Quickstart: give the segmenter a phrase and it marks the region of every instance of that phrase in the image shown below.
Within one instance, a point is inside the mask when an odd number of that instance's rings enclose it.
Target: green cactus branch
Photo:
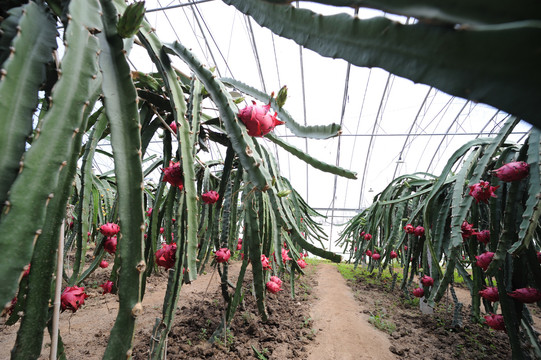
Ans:
[[[309,0],[315,2],[335,6],[346,6],[354,8],[368,8],[377,9],[389,13],[411,17],[423,20],[434,20],[448,24],[488,24],[512,22],[533,19],[541,19],[541,4],[534,0],[522,0],[514,2],[512,7],[508,2],[500,0],[491,2],[488,8],[487,3],[481,0],[470,1],[460,0],[418,0],[414,1],[392,0]],[[265,0],[271,3],[284,4],[293,2],[289,0]]]
[[[101,46],[100,59],[100,67],[103,74],[102,88],[104,96],[105,110],[111,129],[111,142],[115,163],[115,173],[118,197],[118,211],[121,230],[116,255],[122,264],[117,284],[119,299],[119,310],[103,359],[117,359],[126,357],[131,351],[135,321],[142,312],[142,289],[143,275],[146,265],[144,259],[144,244],[143,237],[145,230],[143,211],[143,179],[141,157],[140,123],[137,102],[137,94],[123,48],[123,42],[116,30],[117,12],[111,0],[100,0],[103,11],[103,32],[98,34]]]
[[[290,144],[283,141],[275,135],[269,132],[265,137],[281,147],[292,154],[319,170],[341,176],[350,179],[357,179],[357,174],[351,171],[331,164],[325,163],[311,156],[307,153]]]
[[[259,25],[266,27],[278,35],[291,39],[301,45],[326,57],[341,58],[357,66],[382,68],[396,75],[437,88],[452,95],[488,104],[523,118],[541,128],[541,111],[537,102],[541,95],[541,73],[538,68],[541,58],[541,52],[537,51],[536,40],[541,37],[541,27],[538,22],[518,22],[502,25],[466,26],[458,28],[420,23],[406,25],[381,17],[362,20],[344,13],[335,15],[323,16],[306,9],[298,9],[291,6],[274,5],[260,0],[223,0],[226,4],[235,6],[241,12],[252,17]]]
[[[270,102],[272,107],[278,114],[279,119],[285,122],[285,126],[296,136],[317,139],[325,139],[341,135],[341,128],[339,124],[334,123],[327,125],[322,125],[304,126],[296,122],[286,110],[278,106],[276,99],[250,86],[232,78],[221,78],[220,80],[224,83],[233,87],[251,96],[266,104]]]
[[[12,298],[16,290],[19,276],[31,258],[35,242],[43,231],[43,223],[47,207],[57,188],[60,174],[75,149],[72,139],[82,128],[86,108],[92,103],[91,99],[97,80],[97,63],[98,41],[88,30],[96,27],[96,17],[90,14],[97,14],[98,10],[89,3],[81,5],[78,0],[71,5],[72,17],[66,30],[66,50],[62,63],[62,75],[57,82],[52,95],[52,105],[45,117],[41,131],[41,136],[34,140],[31,147],[25,154],[20,173],[10,189],[9,205],[5,207],[0,222],[0,233],[11,235],[0,237],[0,247],[4,253],[5,261],[0,262],[0,271],[5,279],[0,284],[0,304],[4,304]],[[80,17],[77,6],[84,7],[85,17]]]
[[[38,102],[38,91],[44,80],[45,70],[45,64],[52,60],[52,52],[56,47],[56,31],[55,22],[43,6],[31,2],[22,8],[20,18],[15,14],[16,10],[11,11],[12,15],[2,22],[4,33],[1,40],[9,40],[9,23],[19,20],[11,26],[15,32],[11,43],[5,44],[5,52],[6,60],[0,58],[1,71],[0,76],[0,113],[2,117],[0,124],[0,211],[7,199],[7,194],[19,171],[19,163],[25,150],[26,138],[32,134],[32,117]],[[21,30],[16,32],[15,27]]]
[[[240,123],[236,116],[236,107],[223,84],[215,78],[214,74],[200,63],[191,52],[178,42],[163,47],[166,51],[178,56],[187,63],[205,87],[218,107],[221,119],[224,123],[228,136],[235,151],[239,157],[244,169],[250,176],[251,181],[261,190],[264,191],[270,187],[270,177],[261,159],[255,150],[254,140],[247,134],[246,128]]]

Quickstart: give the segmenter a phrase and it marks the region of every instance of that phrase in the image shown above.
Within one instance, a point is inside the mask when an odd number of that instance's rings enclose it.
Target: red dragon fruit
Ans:
[[[478,241],[486,245],[490,240],[490,230],[483,230],[480,232],[475,232],[474,235],[476,235]]]
[[[152,214],[153,208],[149,208],[146,212],[146,214],[149,218]]]
[[[414,289],[412,293],[413,293],[414,296],[420,298],[424,296],[424,289],[420,288],[415,288],[417,289]]]
[[[106,260],[102,260],[99,265],[100,268],[106,268],[110,265],[109,264]]]
[[[541,300],[541,291],[538,290],[534,288],[519,288],[521,289],[517,289],[512,292],[508,293],[509,296],[520,302],[525,303],[533,303],[537,302]]]
[[[216,252],[215,256],[216,262],[220,263],[224,263],[228,261],[231,255],[230,250],[227,248],[222,248],[217,251]]]
[[[364,240],[369,241],[372,239],[372,235],[368,233],[367,233],[365,234],[364,235]]]
[[[102,295],[103,294],[104,295],[112,292],[112,290],[114,283],[110,280],[98,286],[102,287],[103,291]]]
[[[407,234],[413,234],[415,229],[412,224],[407,224],[407,225],[403,227],[403,228]]]
[[[105,250],[106,251],[110,254],[114,254],[116,252],[117,244],[117,237],[115,236],[111,236],[113,237],[108,237],[105,241],[103,246]]]
[[[63,312],[67,309],[73,312],[77,311],[80,306],[84,304],[84,300],[89,296],[84,292],[84,287],[72,286],[74,287],[66,287],[62,293],[61,298],[61,308]]]
[[[107,237],[111,237],[117,234],[120,230],[120,229],[119,225],[112,223],[107,223],[103,225],[102,225],[99,230],[103,235]]]
[[[480,255],[476,256],[475,255],[476,261],[476,265],[480,267],[485,271],[487,270],[493,258],[494,254],[493,252],[489,252],[487,251]]]
[[[239,237],[237,245],[236,250],[241,250],[242,248],[242,241],[244,241],[240,238]]]
[[[537,252],[537,258],[539,263],[541,263],[541,251]]]
[[[426,287],[430,287],[433,286],[434,282],[434,279],[429,276],[425,275],[421,278],[421,280],[420,281],[422,285]]]
[[[397,258],[398,256],[398,255],[393,249],[390,253],[390,258],[393,259]]]
[[[270,278],[270,282],[271,281],[275,283],[280,287],[281,287],[282,283],[281,279],[279,277],[275,276],[271,276]]]
[[[172,121],[169,125],[169,126],[174,133],[177,134],[177,125],[176,121]]]
[[[211,190],[203,194],[202,195],[202,199],[204,203],[209,204],[213,204],[217,202],[219,198],[219,194],[215,191],[213,190]]]
[[[181,167],[179,162],[176,163],[170,160],[169,167],[161,169],[164,174],[163,177],[162,182],[169,182],[172,186],[177,187],[181,190],[183,189],[183,176]]]
[[[282,260],[284,263],[288,261],[288,260],[292,260],[288,255],[289,250],[287,250],[284,248],[282,248],[281,252]]]
[[[424,236],[425,231],[424,227],[419,225],[415,228],[413,233],[414,233],[415,236],[420,237]]]
[[[474,185],[469,186],[470,190],[469,195],[473,196],[478,204],[480,201],[488,204],[488,200],[492,197],[496,198],[497,197],[494,192],[499,186],[491,186],[489,182],[481,180],[480,183],[472,184]]]
[[[298,259],[297,262],[298,266],[302,269],[304,269],[307,265],[306,261],[302,259]]]
[[[166,270],[174,267],[176,260],[176,253],[177,247],[176,243],[166,244],[162,244],[162,248],[157,250],[155,254],[156,264],[165,268]]]
[[[270,281],[266,283],[266,287],[268,291],[274,294],[278,293],[278,292],[283,290],[276,282]]]
[[[485,299],[491,302],[494,302],[499,301],[499,295],[497,287],[486,287],[483,291],[479,291],[479,295]]]
[[[501,167],[493,171],[492,173],[501,180],[505,182],[509,182],[516,181],[520,180],[528,176],[529,170],[529,164],[520,160],[519,162],[513,162],[505,164]]]
[[[378,261],[381,257],[381,255],[377,253],[375,253],[371,256],[373,260]]]
[[[369,257],[372,257],[372,251],[370,250],[366,250],[365,254]]]
[[[462,225],[461,226],[461,232],[463,240],[470,238],[471,236],[475,234],[475,230],[473,228],[473,224],[469,224],[467,221],[463,221]]]
[[[270,103],[266,105],[257,105],[255,101],[252,101],[253,105],[247,106],[239,112],[238,117],[245,125],[248,131],[248,135],[258,137],[263,137],[271,131],[278,125],[284,124],[285,123],[277,119],[277,114],[272,115],[269,113],[270,107]]]
[[[488,315],[484,316],[487,325],[493,329],[495,330],[506,331],[503,316],[500,314],[490,314],[492,315]]]

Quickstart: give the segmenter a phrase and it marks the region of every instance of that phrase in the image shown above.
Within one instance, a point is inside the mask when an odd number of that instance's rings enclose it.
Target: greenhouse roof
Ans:
[[[268,94],[287,84],[288,96],[284,107],[299,124],[314,125],[341,124],[341,136],[323,140],[298,138],[284,126],[278,126],[274,131],[276,135],[322,161],[357,172],[357,180],[347,179],[315,169],[265,139],[260,141],[270,148],[277,159],[281,171],[310,205],[329,218],[324,221],[331,234],[331,242],[335,240],[341,224],[371,203],[374,196],[400,175],[418,172],[427,172],[437,176],[453,152],[459,147],[471,139],[496,135],[508,114],[489,106],[449,95],[434,88],[393,75],[379,68],[364,68],[350,65],[344,60],[327,58],[298,45],[294,41],[277,36],[234,8],[219,1],[208,0],[192,2],[148,0],[146,4],[148,20],[164,42],[178,41],[191,50],[220,77],[233,78]],[[134,46],[130,54],[130,62],[135,70],[146,72],[157,71],[143,48]],[[355,9],[331,7],[302,2],[298,5],[325,14],[341,12],[354,16]],[[508,139],[518,142],[522,142],[531,125],[523,121]],[[384,14],[375,10],[362,10],[358,17],[367,18]],[[225,156],[224,148],[211,149],[211,158],[221,159]],[[179,60],[173,64],[188,75],[191,71]],[[407,22],[408,18],[392,16],[394,21]],[[244,103],[248,104],[251,99],[248,95]],[[96,163],[97,168],[109,165]]]

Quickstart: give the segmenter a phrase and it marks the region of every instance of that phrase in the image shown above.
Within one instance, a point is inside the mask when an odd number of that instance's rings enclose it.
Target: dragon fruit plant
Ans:
[[[465,283],[470,289],[472,305],[470,315],[473,321],[486,324],[497,330],[506,329],[514,356],[518,358],[522,357],[523,341],[532,342],[534,347],[541,346],[537,338],[529,336],[521,340],[518,333],[532,334],[529,322],[522,322],[523,303],[538,302],[541,290],[540,238],[538,232],[541,205],[538,195],[541,191],[540,156],[541,133],[534,127],[523,143],[510,150],[504,143],[520,120],[512,116],[505,123],[496,137],[489,139],[475,139],[465,144],[452,155],[440,175],[421,174],[404,175],[395,179],[375,198],[375,202],[350,221],[337,242],[357,250],[353,252],[351,261],[358,266],[366,253],[375,247],[382,248],[381,269],[385,268],[393,258],[391,251],[396,248],[405,250],[396,258],[402,267],[403,279],[400,287],[405,291],[416,276],[423,277],[419,271],[430,270],[430,294],[426,295],[429,306],[442,299],[453,280],[456,272],[466,279]],[[361,230],[377,234],[370,244],[362,242]],[[415,236],[416,225],[425,229],[423,237]],[[494,312],[495,301],[502,314],[486,315]]]

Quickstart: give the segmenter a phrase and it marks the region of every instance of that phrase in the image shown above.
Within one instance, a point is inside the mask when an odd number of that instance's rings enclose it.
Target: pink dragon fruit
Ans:
[[[103,225],[102,225],[99,230],[103,235],[107,237],[111,237],[117,234],[120,230],[120,229],[119,225],[112,223],[107,223]]]
[[[239,112],[238,117],[245,125],[248,131],[248,135],[258,137],[263,137],[271,131],[278,125],[284,124],[285,123],[277,119],[277,114],[272,115],[269,113],[270,107],[270,103],[266,105],[257,105],[255,101],[252,101],[253,105],[247,106]]]
[[[491,302],[494,302],[499,301],[499,295],[497,287],[486,287],[483,291],[479,291],[479,295],[485,299]]]
[[[152,214],[153,208],[149,208],[146,212],[146,214],[149,218]]]
[[[105,241],[103,246],[105,250],[106,251],[110,254],[114,254],[116,252],[117,244],[117,237],[115,236],[111,236],[113,237],[108,237]]]
[[[181,167],[179,162],[176,163],[170,160],[169,167],[161,169],[164,174],[163,177],[162,182],[169,182],[172,186],[177,187],[181,190],[183,189],[183,176]]]
[[[490,240],[490,230],[483,230],[480,232],[475,232],[474,235],[476,235],[478,241],[486,245]]]
[[[494,192],[499,186],[490,186],[490,182],[481,180],[480,183],[472,184],[474,185],[469,186],[470,190],[469,195],[473,196],[478,204],[481,200],[481,202],[487,203],[491,196],[495,198],[497,197]]]
[[[106,260],[102,260],[99,265],[100,268],[106,268],[110,265],[109,264]]]
[[[493,252],[489,252],[487,251],[480,255],[476,256],[475,255],[476,261],[476,265],[480,267],[485,271],[487,270],[493,258],[494,254]]]
[[[404,229],[407,234],[412,234],[414,233],[414,229],[415,229],[412,224],[406,224],[408,225],[404,226]]]
[[[414,289],[412,293],[413,293],[414,296],[420,298],[424,296],[424,289],[420,288],[415,288],[417,289]]]
[[[284,248],[282,248],[281,252],[282,260],[284,263],[288,261],[288,260],[292,260],[288,255],[289,250],[287,250]]]
[[[534,288],[519,288],[521,289],[517,289],[512,292],[508,293],[509,296],[520,302],[525,303],[533,303],[537,302],[541,300],[541,291],[538,290]]]
[[[467,221],[463,221],[462,225],[461,226],[461,232],[463,240],[470,238],[473,234],[474,236],[475,231],[473,228],[473,224],[469,224]]]
[[[156,264],[165,268],[166,270],[175,267],[177,246],[174,242],[170,244],[162,244],[162,248],[156,251],[155,256]]]
[[[509,182],[516,181],[520,180],[528,176],[529,170],[529,164],[520,160],[519,162],[513,162],[505,164],[501,167],[493,171],[492,173],[501,180],[505,182]]]
[[[270,264],[270,262],[268,258],[263,254],[261,256],[261,260],[262,266],[264,270],[271,270],[272,268]]]
[[[500,314],[490,314],[492,315],[488,315],[484,316],[487,325],[493,329],[495,330],[506,331],[503,316]]]
[[[176,121],[172,121],[169,125],[169,126],[174,133],[177,134],[177,125]]]
[[[102,294],[104,295],[112,292],[112,289],[114,284],[113,282],[109,280],[103,284],[99,285],[103,289],[103,293]]]
[[[278,292],[283,290],[280,285],[279,286],[276,282],[270,281],[266,283],[266,287],[268,291],[274,294],[278,293]]]
[[[209,204],[213,204],[217,202],[219,198],[219,194],[215,191],[213,190],[211,190],[203,194],[202,195],[202,199],[204,203]]]
[[[424,227],[419,225],[414,230],[414,235],[418,237],[420,237],[424,236],[425,231]]]
[[[304,269],[307,265],[306,261],[301,258],[302,259],[298,259],[297,262],[298,266],[302,269]]]
[[[215,253],[216,262],[220,263],[224,263],[228,261],[231,255],[230,250],[227,248],[221,248]]]
[[[242,239],[240,238],[239,237],[237,245],[236,250],[241,250],[242,248]]]
[[[375,253],[371,256],[373,260],[378,261],[381,257],[381,255],[377,253]]]
[[[62,293],[61,298],[61,308],[63,312],[67,309],[73,312],[77,311],[80,306],[84,304],[84,300],[89,296],[84,292],[84,287],[72,286],[74,287],[66,287]]]
[[[429,276],[425,275],[421,278],[421,280],[420,281],[422,285],[426,287],[430,287],[433,286],[434,282],[434,279]]]
[[[281,279],[279,277],[275,276],[271,276],[270,278],[270,282],[271,281],[275,283],[280,287],[281,287],[282,283]]]

